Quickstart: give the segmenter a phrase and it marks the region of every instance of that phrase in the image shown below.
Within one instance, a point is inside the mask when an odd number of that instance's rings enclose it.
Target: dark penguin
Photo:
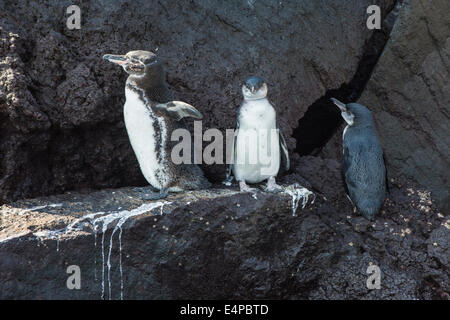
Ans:
[[[266,191],[275,192],[280,191],[282,188],[276,184],[275,178],[279,171],[281,165],[283,165],[285,170],[289,170],[290,165],[288,151],[286,143],[282,133],[277,126],[276,114],[276,110],[267,98],[268,86],[260,77],[254,76],[247,79],[242,87],[243,101],[238,111],[237,122],[236,128],[238,129],[235,135],[233,146],[233,163],[229,168],[227,175],[227,181],[231,183],[231,170],[239,184],[240,190],[246,192],[253,192],[257,190],[249,187],[246,183],[259,183],[267,179],[267,184]],[[263,155],[268,159],[263,159]],[[254,158],[253,162],[250,158]]]
[[[387,187],[386,182],[386,171],[381,144],[378,139],[374,121],[371,113],[366,107],[356,103],[345,104],[332,97],[332,101],[340,108],[342,117],[346,120],[347,125],[343,133],[343,154],[342,173],[347,189],[348,194],[352,202],[365,218],[372,220],[379,211],[385,200]]]
[[[171,141],[170,137],[173,131],[179,128],[185,129],[183,118],[190,117],[201,120],[202,114],[192,106],[180,101],[173,101],[173,95],[166,85],[163,64],[153,52],[139,51],[130,51],[125,55],[105,55],[104,59],[122,66],[129,75],[125,87],[126,101],[124,107],[124,119],[129,138],[143,174],[152,187],[160,190],[160,194],[145,195],[144,199],[156,199],[165,197],[167,193],[206,188],[210,186],[201,169],[196,164],[183,164],[175,165],[171,159],[171,150],[176,143]]]

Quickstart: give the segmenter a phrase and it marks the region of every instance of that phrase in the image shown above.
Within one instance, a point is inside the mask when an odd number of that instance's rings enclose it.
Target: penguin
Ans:
[[[283,189],[277,184],[275,179],[282,163],[285,170],[289,170],[290,164],[287,145],[283,135],[277,125],[276,112],[273,106],[267,98],[268,88],[267,84],[258,76],[252,76],[245,81],[242,87],[243,100],[237,112],[237,123],[232,148],[232,162],[228,169],[227,176],[227,180],[231,182],[231,171],[239,184],[241,192],[256,192],[257,189],[249,187],[246,182],[253,184],[267,180],[266,191],[273,192],[277,192]],[[256,134],[257,139],[251,139],[252,132]],[[263,161],[261,154],[268,158]],[[250,159],[257,154],[256,158]]]
[[[372,221],[381,208],[386,197],[387,189],[387,175],[382,147],[379,141],[373,117],[369,109],[362,105],[355,103],[345,104],[334,98],[330,98],[341,111],[341,115],[347,124],[343,132],[343,150],[342,173],[345,184],[347,195],[356,209],[368,220]]]
[[[171,192],[208,188],[210,184],[203,174],[202,170],[196,164],[183,164],[175,165],[171,160],[171,150],[175,144],[170,138],[173,131],[179,128],[185,129],[183,119],[189,117],[196,119],[202,119],[202,115],[195,107],[180,101],[174,101],[172,93],[165,83],[165,76],[163,64],[153,52],[138,50],[131,51],[124,55],[107,54],[102,57],[106,60],[122,66],[129,76],[126,81],[125,90],[126,101],[123,108],[125,126],[133,149],[144,177],[153,188],[159,190],[159,194],[146,194],[142,197],[146,200],[154,200],[164,198]]]

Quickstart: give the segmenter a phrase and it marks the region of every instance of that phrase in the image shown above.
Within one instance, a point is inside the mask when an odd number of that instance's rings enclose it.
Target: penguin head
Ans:
[[[351,104],[348,105],[334,98],[331,98],[331,99],[336,106],[341,110],[341,115],[348,125],[351,126],[354,124],[355,116],[355,114],[350,110],[349,105]]]
[[[159,72],[162,67],[162,62],[158,58],[155,53],[148,51],[138,50],[134,50],[136,51],[131,51],[124,55],[119,55],[107,54],[102,57],[108,61],[122,66],[125,71],[131,76],[137,78],[142,78],[149,74],[153,72]]]
[[[374,125],[373,117],[371,111],[366,107],[362,105],[355,103],[344,104],[344,103],[334,98],[330,99],[338,106],[341,111],[341,114],[343,118],[349,126],[363,126]]]
[[[262,79],[257,76],[252,76],[246,80],[242,87],[242,92],[245,100],[253,100],[265,98],[267,96],[267,92],[268,90],[267,85]]]

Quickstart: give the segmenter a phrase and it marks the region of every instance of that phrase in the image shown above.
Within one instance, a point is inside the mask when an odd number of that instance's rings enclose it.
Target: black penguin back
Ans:
[[[347,127],[343,139],[343,156],[342,173],[347,187],[348,193],[353,202],[363,216],[370,220],[372,220],[381,208],[386,197],[386,170],[383,155],[382,147],[378,139],[376,130],[373,119],[368,109],[360,105],[354,104],[348,104],[349,108],[355,115],[355,124]],[[353,107],[360,109],[361,113],[356,110],[352,110],[351,105],[357,105]],[[361,110],[358,106],[362,107],[366,110]]]

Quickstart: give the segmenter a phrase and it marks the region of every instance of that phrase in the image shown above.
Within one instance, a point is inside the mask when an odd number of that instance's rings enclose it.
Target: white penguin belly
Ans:
[[[235,177],[238,181],[245,181],[251,183],[258,183],[272,176],[276,176],[279,170],[280,162],[279,136],[276,130],[276,115],[275,111],[267,99],[260,99],[262,100],[246,101],[247,106],[243,106],[239,119],[239,130],[236,139],[236,156],[233,170]]]
[[[155,116],[150,109],[145,105],[136,92],[127,88],[126,91],[126,101],[124,107],[124,119],[128,135],[133,149],[140,166],[142,172],[147,181],[155,188],[160,189],[167,187],[169,180],[166,170],[165,147],[166,128],[164,118]],[[155,128],[153,123],[157,120],[157,127],[161,129],[161,141],[156,141]]]

